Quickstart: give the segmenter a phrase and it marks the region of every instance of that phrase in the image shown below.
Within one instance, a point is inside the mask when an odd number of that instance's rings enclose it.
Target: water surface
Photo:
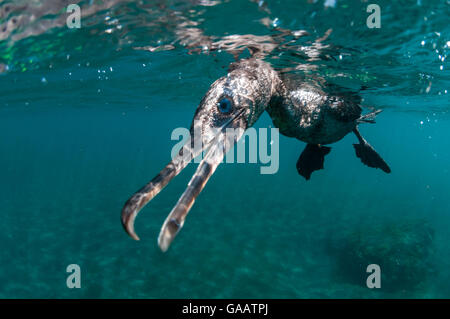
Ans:
[[[449,66],[447,60],[450,44],[448,20],[450,5],[447,1],[380,1],[382,24],[380,29],[367,29],[367,2],[353,1],[80,1],[83,14],[81,29],[67,29],[63,10],[70,1],[1,1],[0,6],[0,200],[2,222],[0,226],[0,298],[433,298],[450,298],[450,200]],[[277,33],[273,26],[291,30],[305,30],[309,33],[264,57],[277,68],[306,64],[311,74],[358,91],[362,86],[363,104],[385,110],[374,125],[362,125],[361,132],[392,167],[392,175],[363,166],[353,152],[354,135],[337,142],[326,159],[325,170],[315,173],[309,182],[299,177],[294,164],[306,144],[280,135],[280,169],[275,175],[260,175],[260,164],[221,164],[194,205],[184,227],[167,253],[160,253],[156,240],[160,227],[196,169],[193,163],[142,211],[135,226],[142,241],[132,241],[122,229],[119,218],[121,208],[130,195],[149,180],[170,160],[172,129],[189,126],[197,105],[211,83],[224,74],[234,55],[223,48],[193,44],[186,35],[205,35],[213,44],[231,35],[269,36]],[[414,281],[407,276],[385,289],[368,289],[361,277],[373,258],[413,273]],[[352,241],[356,235],[365,246],[372,245],[373,255],[349,275],[345,270],[361,260],[345,259],[344,251],[365,250]],[[82,289],[66,288],[66,266],[77,263],[82,269]],[[321,59],[310,59],[300,48],[308,48],[331,28]],[[255,125],[259,128],[274,126],[266,113]],[[190,26],[180,34],[180,24],[190,22]],[[396,262],[386,256],[398,256]]]

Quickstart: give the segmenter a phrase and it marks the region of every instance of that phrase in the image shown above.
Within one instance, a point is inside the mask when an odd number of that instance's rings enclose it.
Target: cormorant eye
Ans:
[[[229,114],[232,110],[232,101],[228,98],[221,98],[217,104],[217,106],[218,110],[223,114]]]

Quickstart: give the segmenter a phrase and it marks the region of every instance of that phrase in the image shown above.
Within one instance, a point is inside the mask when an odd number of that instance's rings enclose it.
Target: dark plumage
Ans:
[[[249,58],[231,64],[227,75],[216,80],[202,99],[195,113],[191,128],[191,142],[186,144],[180,152],[179,156],[173,159],[153,180],[134,195],[125,205],[122,212],[122,222],[126,230],[134,239],[139,239],[134,231],[134,220],[139,210],[158,193],[174,177],[185,167],[190,160],[206,149],[206,154],[185,191],[163,225],[158,240],[160,248],[165,251],[183,225],[186,217],[196,198],[221,161],[224,155],[235,143],[235,138],[230,139],[225,133],[225,129],[230,128],[240,129],[237,139],[241,137],[245,130],[253,125],[266,109],[274,123],[284,135],[309,143],[297,162],[297,170],[305,179],[309,179],[314,171],[322,169],[325,157],[332,149],[322,145],[337,142],[350,132],[355,132],[360,143],[355,145],[356,154],[367,166],[379,168],[386,172],[390,172],[390,168],[368,143],[360,136],[357,126],[360,122],[372,122],[377,112],[361,117],[360,97],[356,94],[328,85],[324,87],[315,80],[297,76],[282,74],[261,59]],[[194,146],[198,142],[203,146],[197,150]],[[194,132],[201,132],[200,137]]]

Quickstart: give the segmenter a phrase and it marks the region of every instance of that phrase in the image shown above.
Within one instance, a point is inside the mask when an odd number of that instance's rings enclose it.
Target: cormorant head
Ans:
[[[247,128],[253,125],[265,109],[269,102],[271,94],[271,87],[270,83],[244,68],[230,69],[227,76],[221,78],[213,83],[201,101],[195,113],[190,130],[191,140],[184,145],[175,158],[150,182],[129,199],[122,210],[122,222],[125,229],[132,238],[139,240],[134,230],[134,219],[141,208],[149,201],[194,158],[203,153],[203,158],[184,192],[162,226],[158,241],[160,248],[165,252],[174,238],[183,225],[185,218],[197,197],[217,167],[221,163],[224,156],[243,134]]]

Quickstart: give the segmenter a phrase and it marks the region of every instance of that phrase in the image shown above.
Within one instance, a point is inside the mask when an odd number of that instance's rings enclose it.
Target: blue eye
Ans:
[[[218,109],[221,113],[226,114],[230,113],[232,110],[232,103],[230,99],[228,98],[222,98],[217,104]]]

